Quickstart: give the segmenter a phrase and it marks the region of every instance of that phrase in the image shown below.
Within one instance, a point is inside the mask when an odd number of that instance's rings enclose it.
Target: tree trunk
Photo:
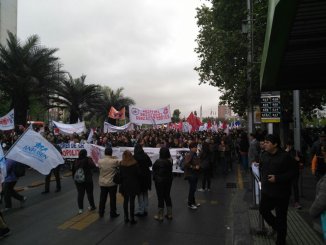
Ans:
[[[14,107],[14,117],[15,125],[22,125],[25,127],[26,127],[27,117],[27,111],[29,107],[29,101],[27,97],[19,97],[14,96],[13,98],[12,105],[13,109]]]

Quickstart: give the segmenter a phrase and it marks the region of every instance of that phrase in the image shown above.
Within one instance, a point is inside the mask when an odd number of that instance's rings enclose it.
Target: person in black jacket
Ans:
[[[151,176],[150,167],[152,166],[152,162],[150,158],[144,151],[142,146],[143,142],[141,140],[141,144],[137,143],[134,148],[134,157],[137,162],[139,165],[141,173],[140,184],[140,192],[137,196],[138,200],[138,209],[135,215],[138,216],[142,217],[143,216],[147,216],[148,212],[148,207],[149,203],[148,198],[148,191],[151,190]]]
[[[89,211],[92,211],[96,209],[95,203],[94,201],[93,188],[92,169],[93,169],[97,168],[93,161],[91,157],[87,157],[87,152],[84,148],[79,152],[79,156],[78,158],[75,162],[72,169],[72,176],[74,177],[78,168],[82,168],[84,173],[85,179],[83,182],[79,183],[76,180],[75,182],[77,190],[78,196],[77,195],[78,207],[79,209],[78,214],[81,214],[83,211],[83,204],[85,192],[86,191],[87,196],[90,206],[88,207]]]
[[[124,199],[123,205],[124,211],[124,219],[126,224],[130,221],[130,225],[131,224],[136,224],[137,222],[134,217],[135,215],[135,198],[140,192],[140,170],[139,165],[129,150],[125,150],[123,153],[120,167],[121,179],[121,183],[119,188],[119,192],[123,195]],[[130,220],[129,219],[129,212],[130,210]],[[129,210],[128,209],[129,206]]]
[[[161,147],[159,155],[159,159],[154,162],[153,169],[153,177],[155,185],[158,201],[158,213],[153,218],[159,221],[163,221],[164,203],[166,204],[167,211],[166,218],[172,220],[172,203],[170,194],[172,183],[173,175],[172,171],[173,165],[169,149],[166,147]]]
[[[293,178],[296,174],[296,166],[294,161],[289,154],[280,148],[280,140],[278,136],[269,134],[271,135],[266,135],[264,148],[265,152],[262,153],[260,166],[261,168],[261,180],[262,186],[261,201],[259,211],[266,222],[272,227],[273,231],[272,233],[277,233],[276,245],[282,245],[286,244],[287,224],[287,214],[292,183]],[[275,216],[270,212],[275,208]]]

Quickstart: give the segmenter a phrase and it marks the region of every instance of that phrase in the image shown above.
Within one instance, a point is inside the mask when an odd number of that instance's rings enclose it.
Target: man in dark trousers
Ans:
[[[56,182],[56,188],[55,192],[60,192],[61,190],[60,170],[60,165],[58,165],[58,166],[52,169],[48,175],[46,175],[45,180],[45,188],[42,194],[46,194],[49,193],[50,188],[50,184],[52,172],[54,174]],[[52,143],[57,150],[62,154],[62,151],[60,147],[56,144],[55,145],[54,138],[50,136],[48,137],[48,141]]]
[[[286,244],[287,226],[287,214],[289,201],[291,190],[292,181],[296,173],[295,163],[288,153],[281,149],[280,144],[280,140],[279,136],[268,134],[265,139],[264,149],[265,151],[261,157],[261,180],[262,186],[261,201],[259,211],[266,222],[272,227],[273,231],[277,233],[276,245],[282,245]],[[271,211],[275,208],[275,216]]]

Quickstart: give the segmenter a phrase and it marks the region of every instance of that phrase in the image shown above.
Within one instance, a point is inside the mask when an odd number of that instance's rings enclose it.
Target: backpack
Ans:
[[[25,165],[21,163],[17,162],[16,162],[13,167],[14,175],[15,173],[16,177],[20,177],[25,176]]]
[[[74,178],[74,179],[77,183],[81,183],[85,182],[85,174],[83,168],[78,168],[75,173]]]

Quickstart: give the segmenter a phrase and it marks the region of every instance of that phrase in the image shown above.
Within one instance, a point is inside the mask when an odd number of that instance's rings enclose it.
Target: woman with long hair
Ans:
[[[96,168],[96,166],[91,158],[87,156],[87,152],[84,148],[79,152],[79,156],[78,158],[73,165],[72,171],[76,186],[78,195],[77,197],[79,212],[78,210],[78,214],[81,214],[83,211],[83,205],[85,193],[86,192],[89,203],[90,206],[88,207],[89,211],[92,211],[96,209],[95,202],[94,204],[93,188],[92,169]],[[76,179],[77,175],[84,175],[84,177],[82,178]]]
[[[147,216],[148,212],[148,204],[149,206],[148,197],[148,191],[151,190],[151,176],[150,167],[152,166],[152,162],[150,158],[144,151],[142,145],[144,143],[142,140],[141,142],[136,144],[134,148],[134,157],[138,164],[141,172],[140,185],[140,192],[137,196],[138,202],[138,209],[135,215],[138,216],[142,217],[143,216]]]
[[[139,181],[140,175],[140,170],[139,165],[129,150],[123,152],[120,168],[121,178],[121,184],[119,190],[122,195],[123,195],[124,199],[123,205],[124,211],[124,219],[127,224],[130,220],[130,224],[136,224],[137,222],[134,217],[135,215],[135,198],[140,192],[140,185]]]
[[[153,218],[159,221],[163,221],[164,205],[165,204],[167,209],[167,213],[165,217],[171,220],[172,218],[172,203],[170,194],[172,183],[173,177],[172,168],[173,170],[173,165],[169,149],[166,147],[161,147],[159,154],[159,159],[154,162],[153,169],[153,177],[155,184],[156,191],[158,200],[158,213]]]

